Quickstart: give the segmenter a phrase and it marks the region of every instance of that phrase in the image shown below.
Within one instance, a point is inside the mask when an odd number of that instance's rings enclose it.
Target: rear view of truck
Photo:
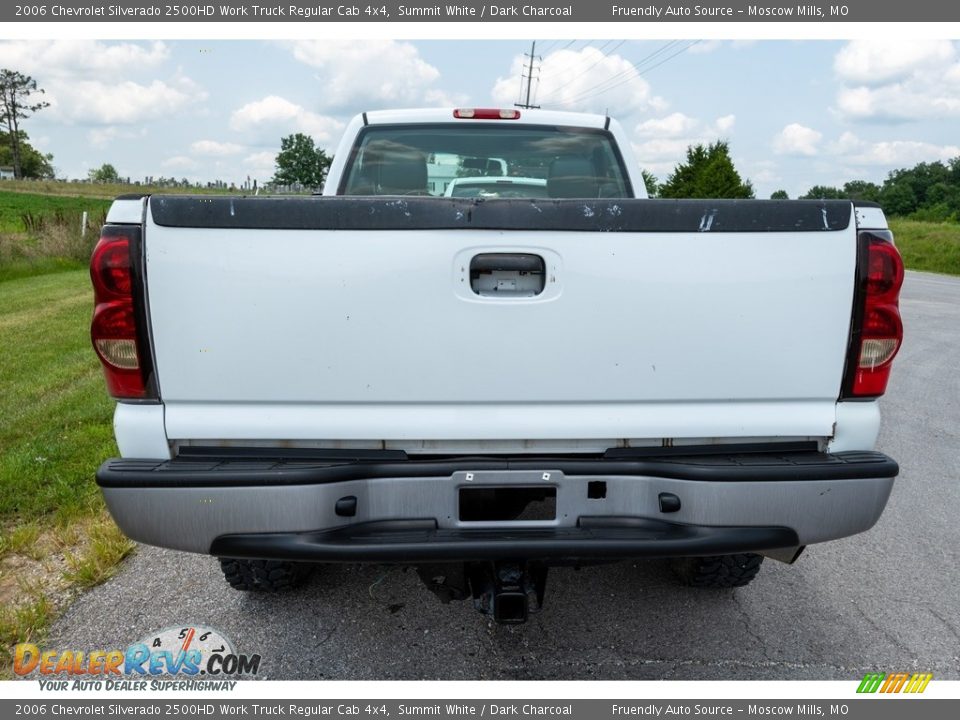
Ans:
[[[559,113],[472,111],[367,114],[353,121],[338,152],[324,198],[152,197],[117,199],[91,263],[96,303],[91,336],[117,404],[115,426],[121,458],[106,461],[96,476],[120,528],[137,541],[220,557],[229,582],[240,589],[278,589],[298,583],[319,562],[385,562],[412,565],[441,600],[469,598],[501,622],[521,622],[543,602],[547,566],[647,557],[674,557],[680,578],[692,585],[731,587],[748,583],[765,555],[792,563],[805,546],[867,531],[880,517],[898,470],[895,461],[872,450],[880,424],[878,405],[903,334],[896,302],[904,270],[879,208],[842,201],[670,201],[645,199],[628,143],[610,119]],[[459,166],[462,177],[492,174],[480,196],[446,194]]]

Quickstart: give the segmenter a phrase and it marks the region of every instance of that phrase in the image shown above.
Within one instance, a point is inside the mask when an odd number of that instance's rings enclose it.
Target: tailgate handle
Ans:
[[[543,291],[545,284],[545,262],[541,256],[527,253],[483,253],[473,257],[470,264],[471,287],[476,294],[486,297],[534,297]]]

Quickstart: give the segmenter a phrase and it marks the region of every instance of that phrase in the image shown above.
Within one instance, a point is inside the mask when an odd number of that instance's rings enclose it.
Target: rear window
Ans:
[[[352,152],[340,195],[422,195],[460,197],[519,198],[625,198],[631,195],[622,161],[609,132],[582,128],[465,123],[457,126],[434,125],[369,126],[362,131]]]

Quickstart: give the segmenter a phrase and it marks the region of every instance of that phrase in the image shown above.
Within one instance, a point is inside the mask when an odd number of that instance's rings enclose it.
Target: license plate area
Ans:
[[[557,488],[553,486],[510,485],[508,486],[488,486],[460,487],[458,495],[458,519],[462,522],[522,522],[555,521],[557,516]]]

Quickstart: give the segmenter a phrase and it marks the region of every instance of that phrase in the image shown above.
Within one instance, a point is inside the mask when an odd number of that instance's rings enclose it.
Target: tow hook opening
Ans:
[[[430,591],[445,603],[472,597],[474,606],[480,613],[492,617],[498,624],[523,624],[543,607],[548,566],[539,563],[523,561],[507,562],[478,562],[442,565],[425,565],[417,568],[418,575]]]

